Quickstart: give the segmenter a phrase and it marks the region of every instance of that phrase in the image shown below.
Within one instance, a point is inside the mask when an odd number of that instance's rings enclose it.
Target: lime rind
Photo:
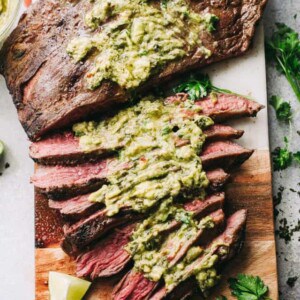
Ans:
[[[0,160],[2,158],[4,154],[4,150],[5,148],[4,144],[0,139]]]
[[[81,300],[86,293],[90,286],[91,282],[72,276],[63,273],[55,272],[49,272],[49,284],[50,300]]]

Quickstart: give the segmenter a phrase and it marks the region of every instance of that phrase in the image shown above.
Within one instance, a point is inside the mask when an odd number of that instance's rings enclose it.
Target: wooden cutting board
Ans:
[[[230,294],[227,282],[227,278],[235,276],[239,273],[245,273],[260,276],[269,287],[270,291],[270,297],[274,300],[278,299],[276,257],[274,231],[272,193],[270,159],[268,150],[257,150],[249,160],[243,165],[232,173],[231,180],[226,189],[226,204],[225,211],[228,214],[242,208],[248,208],[248,215],[245,244],[241,253],[226,265],[222,271],[223,277],[219,285],[215,287],[214,292],[208,299],[214,300],[216,296],[223,294],[230,299],[235,299]],[[53,237],[53,241],[45,248],[36,248],[36,300],[43,300],[49,299],[48,288],[48,271],[58,271],[70,274],[75,274],[75,267],[72,261],[59,247],[55,238],[59,233],[54,232]],[[118,279],[119,278],[95,282],[85,299],[91,300],[109,300],[111,291]],[[60,225],[56,218],[53,218],[47,207],[47,201],[38,195],[36,206],[36,223],[45,222],[53,230],[57,230]]]

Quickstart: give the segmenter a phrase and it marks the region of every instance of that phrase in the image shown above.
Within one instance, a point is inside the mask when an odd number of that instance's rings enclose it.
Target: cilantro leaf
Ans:
[[[242,274],[238,274],[236,278],[231,278],[229,279],[229,283],[232,294],[233,295],[239,300],[260,300],[267,299],[266,296],[268,292],[268,288],[264,283],[258,276],[254,276]]]
[[[230,94],[235,94],[229,90],[219,88],[213,85],[208,76],[209,75],[199,73],[194,75],[190,75],[189,79],[179,85],[172,90],[176,93],[181,93],[183,92],[188,94],[190,99],[193,101],[198,100],[207,96],[210,92],[214,92]]]
[[[299,164],[300,162],[300,151],[297,152],[293,154],[294,160],[296,160]]]
[[[298,33],[286,25],[281,23],[276,23],[277,28],[270,39],[267,41],[266,48],[266,55],[268,60],[274,62],[278,71],[285,75],[295,94],[300,102],[300,42]]]
[[[272,153],[273,162],[274,170],[276,171],[283,170],[290,166],[292,162],[293,156],[291,152],[289,151],[288,146],[288,141],[286,137],[284,138],[285,144],[285,148],[283,148],[277,147]]]
[[[287,122],[290,121],[292,116],[291,107],[290,103],[287,102],[282,99],[281,97],[277,96],[272,96],[270,101],[269,102],[274,109],[276,113],[276,116],[278,120]]]

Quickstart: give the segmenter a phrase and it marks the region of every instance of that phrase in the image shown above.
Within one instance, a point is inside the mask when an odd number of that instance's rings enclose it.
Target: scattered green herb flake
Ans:
[[[293,276],[295,277],[289,277],[287,281],[287,283],[291,288],[294,287],[296,282],[298,278],[298,276]]]
[[[190,75],[190,76],[188,80],[182,83],[173,89],[175,93],[187,93],[189,97],[192,101],[199,100],[202,98],[206,97],[209,93],[213,92],[217,93],[236,94],[231,91],[226,89],[219,88],[213,85],[209,78],[207,74],[196,73],[198,74]]]
[[[278,190],[277,196],[274,196],[273,199],[274,206],[276,206],[280,204],[282,200],[282,196],[283,192],[285,189],[283,186],[280,186]]]
[[[277,147],[272,153],[272,157],[274,169],[276,171],[283,170],[290,166],[292,164],[293,154],[289,151],[288,146],[288,141],[286,137],[284,138],[285,144],[285,148],[283,148]]]
[[[293,156],[295,161],[299,163],[300,163],[300,151],[299,151],[293,154]]]
[[[216,296],[216,300],[227,300],[227,297],[226,297],[222,295],[217,297]]]
[[[279,121],[282,121],[287,122],[291,120],[292,116],[291,106],[289,102],[284,101],[281,97],[277,96],[272,96],[270,102],[271,105],[274,109],[276,113],[276,116]]]
[[[286,25],[281,23],[276,24],[277,27],[271,38],[267,42],[266,47],[266,51],[267,59],[274,62],[278,71],[285,75],[295,94],[300,102],[300,42],[298,33]]]
[[[230,278],[229,281],[230,288],[233,296],[234,296],[239,300],[265,300],[270,299],[267,297],[268,289],[268,288],[264,283],[258,276],[254,276],[242,274],[238,274],[236,278]]]
[[[283,218],[279,220],[279,226],[275,233],[279,238],[284,240],[287,245],[291,240],[295,232],[299,232],[300,230],[300,221],[299,219],[296,225],[292,227],[288,222],[286,218]]]
[[[210,32],[214,32],[216,29],[217,24],[219,20],[219,19],[216,15],[212,15],[210,21],[209,25],[208,26],[208,31]]]

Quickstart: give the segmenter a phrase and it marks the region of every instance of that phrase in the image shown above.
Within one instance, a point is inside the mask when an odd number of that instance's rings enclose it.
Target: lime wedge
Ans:
[[[4,144],[0,139],[0,159],[1,159],[4,153],[4,147],[5,149]]]
[[[91,284],[91,282],[74,277],[63,273],[55,272],[49,272],[49,284],[50,300],[81,300],[89,288]]]

